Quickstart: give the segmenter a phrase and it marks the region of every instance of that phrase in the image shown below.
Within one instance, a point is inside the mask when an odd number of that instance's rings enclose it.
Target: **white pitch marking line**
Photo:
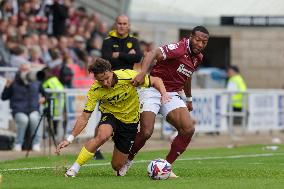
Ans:
[[[189,161],[202,160],[206,160],[225,159],[238,159],[242,158],[261,157],[269,157],[273,156],[284,155],[284,153],[277,153],[273,154],[272,153],[268,154],[259,154],[241,155],[223,156],[204,157],[185,158],[181,158],[176,160],[177,161]],[[30,168],[19,168],[3,169],[1,170],[0,168],[0,172],[19,171],[35,170],[46,169],[54,169],[57,167],[32,167]],[[110,165],[109,161],[108,163],[89,164],[82,165],[85,167],[95,166],[99,166]],[[135,164],[149,162],[152,160],[139,160],[134,162]]]

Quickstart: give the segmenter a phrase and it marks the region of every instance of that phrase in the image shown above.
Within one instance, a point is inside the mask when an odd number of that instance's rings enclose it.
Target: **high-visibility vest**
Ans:
[[[54,77],[51,77],[45,81],[43,83],[43,88],[46,89],[59,90],[63,90],[64,88],[63,84],[61,83],[57,77],[53,76]],[[58,99],[56,94],[52,94],[51,97],[55,98],[54,101],[54,116],[58,116],[59,114],[58,110],[59,106],[59,104]],[[65,107],[64,106],[64,98],[62,98],[61,101],[61,108]]]
[[[238,89],[238,91],[243,92],[245,92],[247,88],[247,87],[241,75],[237,74],[237,75],[230,77],[228,82],[230,82],[235,83]],[[234,108],[242,108],[243,106],[243,94],[241,93],[237,93],[232,96],[232,104]]]

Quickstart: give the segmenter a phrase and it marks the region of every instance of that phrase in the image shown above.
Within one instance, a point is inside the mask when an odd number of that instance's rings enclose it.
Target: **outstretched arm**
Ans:
[[[136,86],[143,84],[144,80],[144,78],[149,69],[150,66],[156,58],[157,61],[159,61],[163,59],[163,55],[160,49],[158,48],[154,50],[147,53],[142,61],[141,65],[142,67],[140,72],[132,81],[133,85]]]
[[[81,133],[81,132],[86,126],[91,115],[91,113],[89,112],[82,112],[82,113],[78,118],[72,131],[72,134],[66,139],[59,143],[56,150],[56,153],[60,153],[61,149],[67,147],[73,141],[75,137]]]

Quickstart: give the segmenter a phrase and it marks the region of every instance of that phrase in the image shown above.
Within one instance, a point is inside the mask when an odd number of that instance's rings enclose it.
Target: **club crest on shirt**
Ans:
[[[177,72],[179,72],[187,76],[187,77],[191,77],[192,73],[192,72],[186,69],[184,64],[180,64],[177,70]]]
[[[128,42],[127,45],[127,46],[129,49],[133,47],[133,43],[132,42]]]

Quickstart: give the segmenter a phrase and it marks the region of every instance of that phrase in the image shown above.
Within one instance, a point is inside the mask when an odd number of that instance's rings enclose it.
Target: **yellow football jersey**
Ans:
[[[135,87],[131,84],[131,80],[139,73],[133,70],[117,70],[113,72],[118,77],[118,81],[112,88],[106,89],[108,88],[103,88],[101,84],[97,81],[95,81],[89,90],[87,97],[88,99],[84,109],[84,111],[92,112],[94,109],[98,100],[100,100],[100,104],[99,109],[104,113],[109,113],[113,114],[116,118],[124,123],[135,123],[139,122],[140,115],[139,110],[139,98]],[[142,86],[146,87],[150,87],[151,84],[149,75],[145,75],[144,83]]]

